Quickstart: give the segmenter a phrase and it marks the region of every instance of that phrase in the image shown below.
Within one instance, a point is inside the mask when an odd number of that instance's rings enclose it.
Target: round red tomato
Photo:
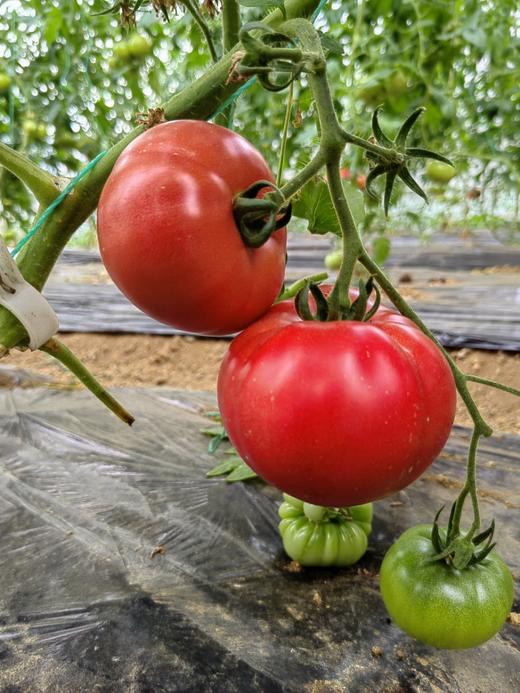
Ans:
[[[260,179],[273,181],[272,174],[260,153],[243,137],[222,127],[201,121],[179,120],[155,126],[134,140],[119,157],[101,194],[97,219],[99,246],[103,261],[112,279],[131,302],[155,319],[181,329],[203,334],[228,334],[242,329],[262,315],[274,301],[282,284],[285,267],[286,230],[279,229],[258,249],[249,248],[244,243],[234,221],[232,203],[236,195]]]
[[[346,321],[319,322],[300,320],[290,301],[272,307],[265,316],[247,329],[232,342],[220,369],[218,385],[218,397],[223,423],[240,456],[263,478],[286,493],[312,504],[337,507],[362,504],[391,494],[409,485],[434,461],[446,442],[454,419],[456,392],[453,376],[441,352],[411,321],[387,308],[380,308],[368,322]]]

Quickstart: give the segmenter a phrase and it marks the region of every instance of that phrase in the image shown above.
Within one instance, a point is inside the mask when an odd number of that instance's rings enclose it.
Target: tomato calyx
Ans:
[[[235,197],[233,204],[233,215],[238,228],[244,242],[248,247],[257,248],[263,245],[274,232],[286,226],[291,217],[291,203],[286,203],[279,189],[272,182],[265,180],[258,180]],[[270,195],[262,198],[256,197],[265,188],[269,189]]]
[[[378,106],[375,110],[372,117],[372,128],[375,141],[380,145],[392,150],[400,155],[400,161],[391,161],[368,151],[366,155],[370,163],[370,170],[365,182],[365,188],[368,195],[374,199],[379,197],[372,185],[376,178],[385,175],[386,179],[383,204],[385,213],[387,217],[391,196],[396,178],[400,179],[409,189],[427,202],[428,198],[424,191],[411,174],[408,167],[409,160],[413,158],[425,158],[432,159],[454,166],[449,159],[435,152],[423,148],[411,147],[406,146],[407,139],[414,124],[424,111],[425,107],[420,107],[411,113],[401,126],[396,136],[393,140],[384,133],[379,123],[379,113],[382,107]]]
[[[288,36],[273,29],[269,26],[257,21],[244,24],[239,33],[239,39],[245,52],[241,59],[237,69],[238,74],[245,77],[256,75],[258,80],[264,89],[274,92],[278,92],[287,88],[301,73],[305,67],[305,53],[295,45],[294,41]],[[253,31],[262,33],[258,38],[252,35]]]
[[[488,528],[475,536],[461,535],[459,531],[454,525],[455,503],[451,511],[447,529],[445,533],[440,530],[438,520],[443,510],[442,506],[437,513],[432,527],[431,540],[436,553],[432,558],[433,561],[444,561],[449,565],[459,570],[463,570],[468,567],[479,564],[486,558],[496,545],[493,539],[495,528],[494,519]]]
[[[326,322],[332,319],[328,301],[317,283],[310,281],[305,283],[303,287],[295,297],[295,308],[301,320],[310,320]],[[370,320],[380,307],[381,297],[379,289],[371,276],[366,282],[360,280],[358,286],[358,295],[346,310],[341,315],[339,319],[365,322]],[[315,304],[315,310],[311,309],[309,302],[309,293],[313,296]],[[373,302],[368,302],[373,291],[376,297]]]

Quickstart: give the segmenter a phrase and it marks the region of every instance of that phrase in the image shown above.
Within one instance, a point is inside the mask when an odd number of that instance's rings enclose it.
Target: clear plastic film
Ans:
[[[155,390],[120,390],[117,395],[137,418],[131,430],[119,422],[86,393],[43,389],[0,391],[0,690],[41,691],[335,691],[394,690],[514,690],[520,687],[520,632],[512,623],[486,645],[466,653],[440,652],[414,642],[389,622],[378,591],[377,572],[383,554],[393,540],[410,525],[430,521],[441,504],[449,506],[463,477],[468,431],[456,428],[441,459],[417,482],[403,493],[375,504],[374,529],[367,554],[357,566],[340,570],[296,569],[284,555],[277,529],[280,493],[258,481],[234,484],[204,476],[223,452],[210,457],[201,428],[209,425],[201,411],[216,408],[212,394]],[[520,504],[518,478],[520,473],[518,437],[504,436],[482,442],[480,459],[484,522],[496,517],[499,552],[518,576],[520,549],[514,509]]]

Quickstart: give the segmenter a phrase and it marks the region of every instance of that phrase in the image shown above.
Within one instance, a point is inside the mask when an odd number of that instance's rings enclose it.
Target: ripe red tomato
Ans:
[[[134,140],[120,156],[102,192],[98,212],[98,235],[101,255],[110,276],[129,300],[153,318],[178,328],[203,334],[228,334],[242,329],[262,315],[274,301],[282,284],[285,267],[286,230],[280,228],[261,248],[253,249],[245,245],[235,224],[232,209],[233,198],[255,181],[262,179],[274,180],[261,154],[246,140],[239,135],[222,127],[201,121],[180,120],[155,126]]]
[[[319,322],[300,320],[291,301],[272,306],[265,316],[247,329],[232,342],[220,369],[218,384],[218,400],[224,426],[239,455],[263,478],[286,493],[313,504],[336,507],[361,504],[384,497],[409,485],[433,462],[446,442],[454,419],[456,394],[453,376],[441,352],[411,321],[383,306],[368,322],[346,321]]]

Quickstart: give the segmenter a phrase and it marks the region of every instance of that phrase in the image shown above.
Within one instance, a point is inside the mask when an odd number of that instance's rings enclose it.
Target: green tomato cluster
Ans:
[[[111,67],[116,67],[124,64],[125,62],[134,60],[141,61],[152,52],[152,45],[147,36],[141,34],[133,33],[126,41],[122,41],[115,45],[112,56],[109,62]]]
[[[372,516],[373,512],[371,503],[339,509],[327,508],[306,503],[284,493],[284,500],[279,509],[280,522],[279,529],[285,551],[294,560],[304,566],[325,567],[342,567],[354,564],[363,556],[367,548],[369,535],[372,528]]]

